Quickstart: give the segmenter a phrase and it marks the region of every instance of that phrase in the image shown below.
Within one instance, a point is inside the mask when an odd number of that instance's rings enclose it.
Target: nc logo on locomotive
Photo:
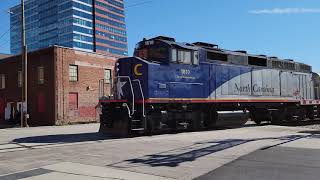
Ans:
[[[137,76],[142,76],[143,74],[143,73],[139,71],[139,67],[140,68],[144,65],[140,64],[138,64],[134,66],[134,74]]]

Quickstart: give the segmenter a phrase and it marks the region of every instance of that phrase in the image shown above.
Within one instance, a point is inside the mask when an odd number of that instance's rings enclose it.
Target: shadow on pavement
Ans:
[[[285,122],[282,124],[280,125],[283,126],[295,127],[298,126],[298,127],[301,126],[316,125],[320,124],[320,120],[306,120],[304,121],[297,121]]]
[[[287,143],[298,140],[302,138],[310,137],[310,135],[291,135],[291,136],[263,138],[247,139],[230,139],[221,141],[217,141],[197,143],[193,145],[167,151],[154,154],[148,155],[138,158],[126,160],[118,163],[113,164],[108,166],[127,168],[147,165],[153,167],[163,166],[170,167],[177,167],[181,163],[194,161],[199,158],[216,153],[221,151],[247,143],[256,141],[265,140],[282,140],[281,144]],[[271,148],[275,146],[270,147],[265,148]]]
[[[109,136],[103,135],[99,133],[82,133],[80,134],[69,134],[53,135],[37,136],[14,139],[13,142],[18,143],[34,143],[53,144],[73,143],[83,142],[86,142],[111,139],[116,139],[116,138]]]
[[[0,129],[7,129],[11,128],[20,127],[16,125],[4,124],[0,124]]]
[[[298,133],[302,133],[316,135],[320,135],[320,130],[307,130],[305,131],[301,131]]]

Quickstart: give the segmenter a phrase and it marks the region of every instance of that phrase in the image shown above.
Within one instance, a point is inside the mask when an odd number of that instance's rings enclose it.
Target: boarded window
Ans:
[[[0,74],[0,89],[5,89],[6,82],[5,81],[5,75],[4,74]]]
[[[18,71],[18,87],[22,87],[23,80],[22,71]]]
[[[78,66],[76,65],[69,65],[69,80],[73,82],[74,82],[78,81]]]
[[[111,70],[109,69],[105,69],[104,71],[104,75],[105,83],[110,84],[111,82]]]
[[[77,110],[78,108],[78,93],[69,93],[69,109],[72,110]]]
[[[44,113],[45,111],[45,98],[44,94],[40,93],[38,96],[38,112],[40,113]]]
[[[44,67],[38,67],[38,84],[44,84]]]

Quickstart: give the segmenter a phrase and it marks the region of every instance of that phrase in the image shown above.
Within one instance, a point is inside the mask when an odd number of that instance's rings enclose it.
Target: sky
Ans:
[[[312,65],[315,72],[320,72],[320,62],[319,58],[320,48],[319,44],[320,40],[320,0],[208,0],[126,0],[126,17],[128,36],[129,55],[132,55],[136,43],[140,41],[144,38],[150,38],[161,35],[173,37],[180,42],[193,42],[200,41],[214,44],[218,44],[220,48],[232,50],[245,50],[252,54],[264,54],[270,56],[275,56],[285,59],[293,59],[297,61]],[[18,3],[18,0],[0,0],[0,36],[9,29],[9,15],[5,12],[9,7]],[[9,34],[6,35],[0,39],[0,52],[9,53]]]

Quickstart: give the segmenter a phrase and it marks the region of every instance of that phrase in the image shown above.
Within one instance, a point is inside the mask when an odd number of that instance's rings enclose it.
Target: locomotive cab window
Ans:
[[[199,52],[198,51],[194,51],[193,54],[193,64],[195,65],[199,65]]]
[[[199,63],[198,51],[194,51],[181,49],[177,49],[173,48],[171,51],[171,62],[185,64],[193,64],[198,65]]]
[[[172,49],[171,52],[171,62],[177,62],[177,49]]]
[[[169,56],[169,48],[165,47],[167,46],[156,45],[152,45],[150,46],[146,46],[142,48],[138,49],[136,49],[135,55],[139,57],[147,60],[150,61],[158,62],[163,63],[167,63]]]
[[[149,47],[147,51],[148,51],[148,59],[153,60],[151,61],[165,62],[166,59],[168,59],[168,49],[165,47]]]
[[[192,61],[191,56],[192,58],[191,53],[191,51],[183,50],[179,50],[178,53],[178,62],[181,63],[187,64],[191,64]]]

